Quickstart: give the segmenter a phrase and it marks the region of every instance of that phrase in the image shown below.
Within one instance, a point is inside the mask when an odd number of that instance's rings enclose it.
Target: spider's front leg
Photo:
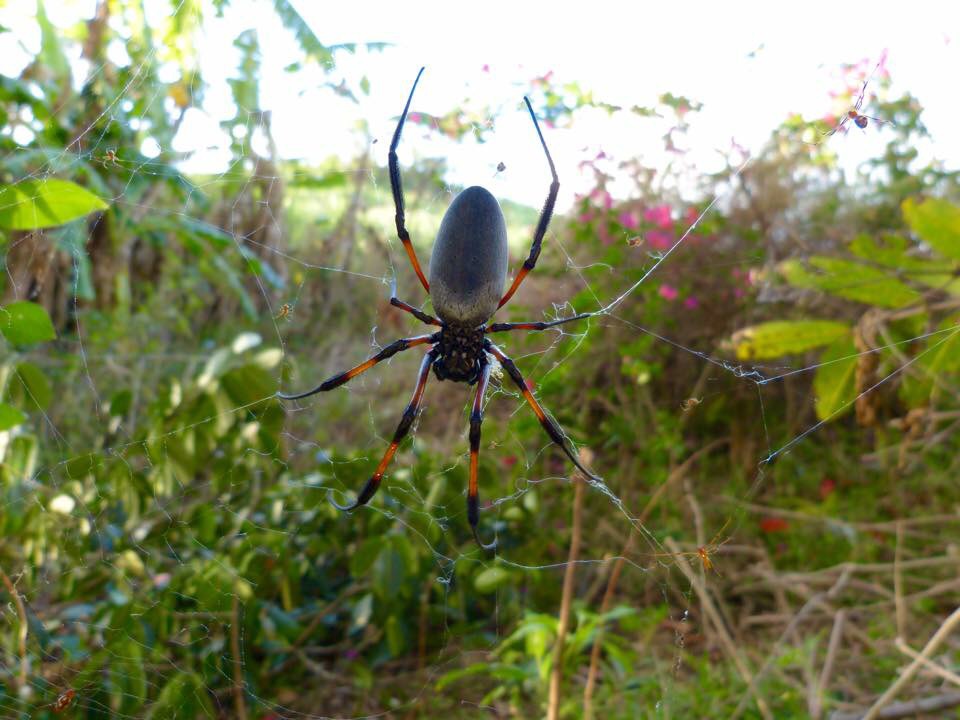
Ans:
[[[366,504],[377,491],[383,476],[400,443],[405,439],[419,412],[424,392],[431,366],[439,351],[433,349],[425,355],[421,365],[415,390],[409,403],[396,430],[392,441],[372,476],[363,487],[354,503],[347,505],[342,505],[331,499],[332,504],[340,510],[349,511]]]
[[[588,470],[580,461],[577,455],[571,448],[560,426],[550,417],[546,413],[530,391],[523,376],[514,362],[502,351],[490,341],[486,339],[484,348],[496,357],[519,389],[527,402],[536,415],[542,426],[553,442],[557,444],[584,475],[598,482],[600,478]]]
[[[293,394],[277,393],[277,397],[284,400],[293,400],[305,398],[321,392],[325,392],[345,384],[355,377],[370,369],[380,362],[398,353],[418,345],[436,343],[439,338],[439,333],[401,339],[397,340],[383,348],[380,352],[359,365],[349,370],[333,376],[312,389],[301,393]]]

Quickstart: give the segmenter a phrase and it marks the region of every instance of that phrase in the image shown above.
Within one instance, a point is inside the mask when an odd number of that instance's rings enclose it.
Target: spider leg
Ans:
[[[581,472],[587,477],[597,482],[600,478],[585,468],[569,445],[561,427],[548,415],[534,397],[527,385],[520,371],[511,359],[490,341],[486,339],[484,348],[495,356],[510,376],[521,392],[550,438],[559,446]]]
[[[866,118],[871,121],[878,124],[890,124],[896,126],[894,122],[891,120],[882,119],[870,116],[862,115],[860,116]]]
[[[400,300],[396,297],[391,297],[390,302],[391,305],[411,314],[423,323],[442,327],[442,323],[436,318]]]
[[[434,343],[439,340],[439,333],[400,339],[384,347],[381,351],[364,362],[346,371],[333,376],[312,389],[301,393],[293,394],[277,393],[277,397],[284,400],[293,400],[305,398],[321,392],[325,392],[340,386],[373,367],[380,362],[400,352],[418,345]]]
[[[582,313],[575,316],[564,318],[557,320],[545,322],[498,323],[491,324],[485,328],[485,333],[490,333],[517,330],[524,330],[539,331],[570,322],[593,317],[593,313]]]
[[[404,199],[400,173],[396,151],[414,92],[424,69],[421,68],[416,78],[397,126],[389,149],[388,162],[391,187],[396,211],[395,220],[398,235],[411,262],[414,270],[425,290],[429,293],[429,284],[421,268],[407,230],[405,226]]]
[[[399,445],[407,435],[419,412],[424,392],[431,366],[437,354],[437,350],[433,349],[426,354],[421,365],[415,390],[412,397],[403,414],[392,441],[373,474],[364,486],[353,503],[348,505],[341,505],[331,498],[331,503],[340,510],[348,511],[353,510],[367,503],[377,491],[386,469],[394,455]]]
[[[841,130],[849,118],[850,115],[844,114],[839,124],[830,130],[820,134],[824,137],[828,137],[831,136]]]
[[[528,98],[523,97],[526,104],[547,159],[551,171],[552,179],[548,194],[541,212],[532,243],[529,255],[514,280],[509,289],[499,301],[498,309],[508,302],[527,275],[535,266],[541,250],[542,242],[550,222],[559,189],[559,179],[551,156]]]
[[[479,519],[479,501],[478,486],[479,452],[483,414],[483,400],[488,386],[491,369],[491,365],[485,357],[481,360],[482,366],[481,375],[477,387],[470,420],[470,451],[469,482],[467,500],[467,515],[475,541],[482,549],[490,551],[496,548],[497,544],[496,540],[486,545],[480,540],[477,527]]]

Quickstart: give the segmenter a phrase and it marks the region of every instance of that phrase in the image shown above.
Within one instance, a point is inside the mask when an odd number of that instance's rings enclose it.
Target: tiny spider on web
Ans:
[[[108,164],[119,165],[118,157],[116,149],[108,149],[100,159],[100,161],[105,168]]]
[[[466,514],[476,543],[488,551],[496,547],[496,541],[485,545],[479,538],[479,454],[484,397],[496,362],[503,368],[539,421],[547,435],[589,479],[600,480],[579,461],[559,424],[543,410],[514,361],[488,337],[492,333],[518,330],[539,331],[568,322],[592,317],[587,313],[548,322],[488,323],[491,317],[508,302],[536,264],[560,188],[557,172],[529,100],[524,100],[547,160],[552,178],[547,197],[540,214],[528,256],[505,293],[509,261],[505,217],[493,194],[479,186],[468,187],[455,197],[443,217],[432,251],[428,279],[422,270],[405,224],[405,204],[396,150],[416,87],[424,69],[420,68],[389,147],[388,162],[397,233],[415,273],[425,291],[430,295],[439,319],[393,296],[390,303],[426,324],[440,328],[435,333],[396,340],[359,365],[331,377],[311,390],[293,394],[277,393],[282,400],[297,400],[337,388],[396,354],[419,345],[430,348],[422,360],[414,393],[383,457],[353,503],[345,506],[331,500],[338,509],[350,511],[368,503],[377,491],[388,466],[400,443],[405,439],[419,413],[431,368],[437,379],[476,385],[469,425],[470,456]]]
[[[69,689],[60,694],[52,706],[52,710],[55,714],[59,714],[67,710],[73,703],[76,693],[75,689]]]
[[[284,303],[279,309],[278,313],[275,317],[275,320],[289,320],[289,317],[292,311],[292,305],[289,303]]]
[[[821,133],[821,138],[818,142],[812,143],[805,143],[811,145],[819,145],[829,137],[840,131],[844,131],[847,121],[852,120],[855,125],[861,129],[867,129],[870,120],[879,125],[889,124],[894,125],[892,121],[877,118],[860,113],[864,100],[867,87],[873,74],[871,72],[871,76],[866,79],[863,84],[859,95],[854,106],[843,115],[835,126],[829,130]]]

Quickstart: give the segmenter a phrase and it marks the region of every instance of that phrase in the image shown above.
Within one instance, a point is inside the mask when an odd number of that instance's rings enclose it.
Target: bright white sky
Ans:
[[[731,140],[757,151],[775,127],[794,111],[811,118],[844,111],[830,96],[844,87],[838,67],[886,53],[894,97],[907,90],[920,99],[933,141],[920,149],[923,157],[940,157],[948,168],[960,168],[960,99],[954,89],[960,70],[960,2],[809,2],[805,3],[737,2],[632,3],[601,0],[584,3],[531,2],[437,3],[360,2],[332,3],[293,0],[323,43],[385,41],[394,45],[382,52],[339,56],[339,71],[352,80],[367,75],[372,91],[358,106],[317,88],[324,81],[316,68],[290,75],[282,69],[298,57],[295,40],[283,29],[266,0],[233,0],[223,19],[209,19],[199,44],[206,87],[204,112],[190,111],[175,149],[198,150],[225,143],[218,122],[234,113],[226,78],[234,73],[238,55],[231,42],[244,28],[256,27],[263,53],[262,106],[272,111],[274,133],[281,156],[316,162],[333,155],[354,158],[363,141],[356,131],[358,118],[365,118],[378,142],[373,148],[376,161],[383,165],[394,125],[419,66],[428,66],[411,109],[444,114],[468,96],[473,105],[494,108],[495,131],[484,145],[468,142],[458,146],[409,125],[400,150],[402,164],[417,156],[447,156],[453,183],[485,184],[496,194],[539,206],[550,181],[542,154],[520,101],[532,77],[553,71],[556,82],[576,81],[600,100],[624,106],[652,104],[665,91],[703,102],[687,140],[688,156],[700,173],[715,170]],[[587,178],[579,176],[578,163],[601,148],[617,159],[639,157],[652,166],[667,162],[662,147],[663,124],[597,114],[578,116],[570,129],[544,129],[562,180],[560,208],[568,206],[574,191],[587,188]],[[884,147],[884,130],[872,127],[828,140],[850,169]],[[15,0],[0,12],[0,23],[13,29],[12,37],[33,49],[38,41],[32,0]],[[94,1],[47,0],[48,14],[64,25],[91,14]],[[187,169],[217,170],[226,156],[221,152],[198,152]],[[17,68],[10,33],[0,36],[0,72]],[[170,13],[167,0],[147,0],[156,22]],[[508,169],[497,175],[494,168],[502,160]]]

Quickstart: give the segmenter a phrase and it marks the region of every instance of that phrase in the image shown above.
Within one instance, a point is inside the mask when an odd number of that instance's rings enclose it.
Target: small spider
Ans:
[[[504,172],[506,169],[506,165],[502,161],[500,162],[499,162],[496,168],[497,172]]]
[[[275,320],[289,320],[289,315],[291,314],[292,308],[291,303],[284,303],[279,309],[277,316],[275,316]]]
[[[714,573],[719,574],[710,558],[710,554],[716,551],[716,548],[713,548],[702,546],[697,549],[697,554],[701,561],[705,572],[712,570]]]
[[[701,404],[703,399],[701,398],[692,397],[684,400],[681,404],[682,409],[685,414],[691,411]]]
[[[342,505],[332,501],[338,509],[349,511],[368,503],[377,491],[388,466],[400,443],[406,438],[419,412],[431,368],[438,379],[476,384],[469,429],[470,455],[466,514],[476,543],[486,550],[493,549],[497,543],[483,544],[478,535],[479,507],[478,474],[483,401],[495,365],[499,362],[532,410],[549,437],[588,478],[599,479],[582,465],[559,425],[543,410],[514,361],[487,337],[492,333],[516,330],[543,330],[563,323],[591,317],[585,313],[549,322],[487,323],[493,314],[510,300],[526,276],[535,268],[560,187],[556,170],[529,100],[524,99],[550,168],[552,182],[535,230],[529,254],[508,290],[504,293],[509,261],[505,217],[495,197],[485,189],[476,185],[463,190],[452,202],[442,219],[431,256],[429,283],[422,270],[405,224],[404,199],[396,150],[415,90],[424,69],[420,68],[389,147],[388,163],[398,237],[424,290],[431,295],[439,319],[392,296],[390,304],[439,329],[431,334],[399,339],[359,365],[331,377],[311,390],[293,394],[277,393],[282,400],[296,400],[339,387],[384,360],[410,348],[423,345],[430,347],[421,363],[413,395],[381,461],[352,504]]]
[[[119,165],[117,153],[115,149],[108,149],[100,159],[100,160],[105,168],[108,164]]]
[[[52,711],[57,714],[61,713],[67,710],[72,704],[76,695],[76,691],[72,689],[69,689],[58,696],[57,700],[52,704]]]
[[[884,120],[859,113],[865,97],[866,90],[871,78],[868,77],[864,82],[861,91],[853,108],[843,115],[838,124],[828,131],[821,133],[822,137],[821,141],[816,143],[807,143],[817,145],[828,137],[842,130],[848,120],[852,120],[855,125],[861,129],[866,129],[871,120],[878,124],[894,124],[889,120]]]

